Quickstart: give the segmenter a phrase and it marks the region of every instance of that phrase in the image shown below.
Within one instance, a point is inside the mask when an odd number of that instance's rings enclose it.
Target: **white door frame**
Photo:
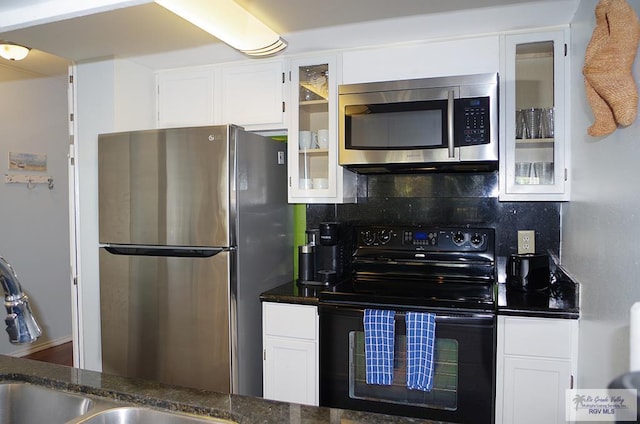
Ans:
[[[76,142],[75,135],[77,132],[75,116],[76,94],[74,87],[76,71],[76,66],[73,64],[69,66],[68,75],[69,150],[68,155],[69,213],[70,241],[71,298],[72,331],[73,361],[74,367],[80,368],[84,368],[84,361],[82,337],[83,332],[82,325],[82,314],[80,289],[78,285],[78,268],[80,263],[78,255],[79,251],[77,247],[77,231],[79,224],[78,183],[78,170],[76,164]]]

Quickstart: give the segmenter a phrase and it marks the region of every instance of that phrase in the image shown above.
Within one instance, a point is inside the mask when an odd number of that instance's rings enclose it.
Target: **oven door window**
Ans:
[[[354,399],[358,399],[448,410],[455,411],[458,406],[458,343],[455,339],[436,338],[435,349],[434,383],[432,391],[410,390],[406,387],[406,335],[396,335],[394,358],[394,374],[392,386],[366,384],[365,357],[364,349],[365,343],[364,331],[350,331],[349,336],[349,396]]]

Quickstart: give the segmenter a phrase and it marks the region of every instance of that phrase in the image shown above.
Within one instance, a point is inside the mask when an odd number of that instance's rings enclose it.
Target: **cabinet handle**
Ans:
[[[453,90],[448,91],[447,116],[447,123],[448,145],[448,154],[449,158],[454,158],[455,155],[454,150],[454,94]]]
[[[263,361],[266,361],[266,349],[263,349]]]
[[[570,377],[570,389],[573,389],[574,387],[574,377],[572,374]]]

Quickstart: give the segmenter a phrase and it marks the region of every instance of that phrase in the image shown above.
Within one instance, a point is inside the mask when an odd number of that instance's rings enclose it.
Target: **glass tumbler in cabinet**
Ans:
[[[298,172],[299,180],[298,189],[312,191],[313,195],[322,196],[322,191],[326,191],[329,187],[329,133],[329,75],[328,64],[311,65],[298,67],[298,90],[299,94],[298,127]]]

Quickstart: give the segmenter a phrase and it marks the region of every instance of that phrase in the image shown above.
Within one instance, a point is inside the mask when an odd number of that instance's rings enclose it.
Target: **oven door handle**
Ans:
[[[496,314],[489,312],[469,312],[454,314],[449,311],[441,310],[421,310],[415,309],[415,312],[436,313],[436,323],[455,325],[494,326],[496,321]],[[339,311],[349,311],[358,313],[364,315],[364,309],[372,309],[395,310],[395,319],[404,321],[406,314],[406,309],[412,309],[409,307],[399,311],[397,307],[386,305],[355,305],[344,304],[337,302],[319,302],[319,314],[326,314],[339,313]]]
[[[434,312],[436,316],[436,323],[440,322],[448,324],[466,324],[475,325],[483,323],[490,324],[494,322],[495,318],[494,314],[473,313],[466,315],[459,315],[441,314]],[[404,319],[407,313],[400,312],[396,312],[395,316]]]
[[[494,326],[496,321],[495,319],[495,315],[485,315],[477,314],[470,317],[450,316],[442,316],[436,314],[436,323],[447,324],[465,325],[484,326]]]

